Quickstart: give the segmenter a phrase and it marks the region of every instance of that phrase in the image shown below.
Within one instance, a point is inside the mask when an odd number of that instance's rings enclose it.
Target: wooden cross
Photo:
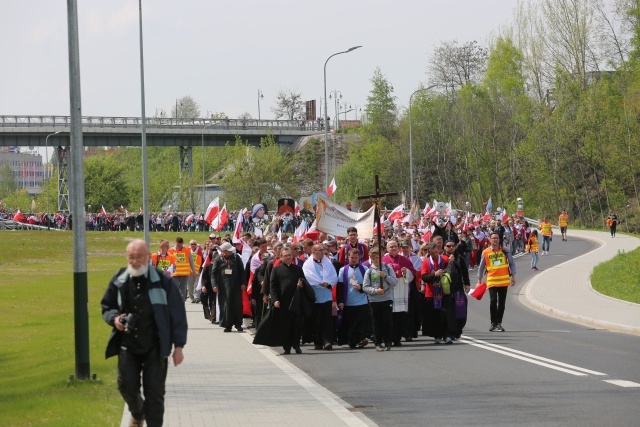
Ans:
[[[372,200],[375,206],[375,220],[377,224],[377,242],[379,253],[379,259],[381,264],[382,256],[383,252],[381,246],[382,241],[381,234],[381,223],[380,206],[381,200],[385,197],[398,195],[398,192],[390,193],[380,193],[379,184],[379,176],[375,174],[375,193],[370,195],[365,195],[357,197],[358,200]]]

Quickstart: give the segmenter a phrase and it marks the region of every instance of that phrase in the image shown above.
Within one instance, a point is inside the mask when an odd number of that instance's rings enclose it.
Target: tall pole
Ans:
[[[260,89],[258,89],[258,110],[259,120],[261,120],[260,103],[261,98],[263,98],[263,95]]]
[[[148,192],[147,152],[146,133],[145,99],[144,80],[143,42],[142,17],[142,0],[139,0],[139,21],[140,67],[141,89],[141,123],[142,161],[143,189],[143,221],[144,239],[148,245],[150,244],[149,227],[149,215]],[[177,101],[176,103],[176,114],[177,112]]]
[[[328,57],[324,65],[324,115],[323,119],[325,131],[325,142],[325,184],[326,184],[325,188],[328,188],[329,184],[329,165],[328,142],[328,131],[327,114],[328,116],[327,107],[327,99],[326,76],[326,69],[328,61],[334,56],[341,54],[347,53],[359,48],[363,46],[356,46],[352,47],[345,51],[335,53]]]
[[[46,167],[47,173],[45,174],[45,178],[48,178],[49,166],[48,145],[48,139],[52,136],[60,133],[62,131],[58,131],[53,133],[46,136],[45,141],[45,145]],[[47,182],[46,186],[47,208],[47,215],[50,215],[49,192],[49,186]]]
[[[202,131],[202,188],[203,210],[203,215],[206,211],[205,188],[205,166],[204,145],[204,129],[212,124],[211,122],[209,123],[204,125]]]
[[[86,245],[86,228],[84,224],[84,209],[85,203],[83,157],[83,146],[81,100],[79,45],[77,10],[77,0],[67,0],[68,37],[70,92],[70,149],[71,153],[70,188],[70,205],[73,221],[73,246],[74,268],[73,276],[74,288],[74,326],[75,348],[75,375],[78,380],[85,380],[90,378],[89,339],[88,310],[89,305],[88,300]]]
[[[432,85],[426,88],[421,88],[415,91],[410,95],[409,110],[409,121],[410,139],[409,144],[410,166],[410,204],[413,204],[414,196],[414,189],[413,158],[412,149],[413,145],[412,140],[412,100],[413,96],[418,92],[430,90],[438,85]]]

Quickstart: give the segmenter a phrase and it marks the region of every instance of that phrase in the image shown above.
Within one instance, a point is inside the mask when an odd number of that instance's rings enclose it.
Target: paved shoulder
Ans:
[[[592,231],[573,231],[570,237],[579,237],[595,241],[601,245],[593,251],[546,270],[537,275],[526,284],[520,298],[521,302],[534,310],[562,319],[588,326],[636,335],[640,335],[640,305],[608,297],[597,292],[591,287],[590,276],[595,266],[611,259],[620,251],[630,251],[640,246],[640,239],[626,235],[619,234],[614,238],[610,238],[608,233]]]
[[[204,320],[200,304],[187,304],[189,331],[184,363],[177,368],[170,364],[166,385],[165,424],[172,426],[239,425],[281,426],[288,425],[323,426],[363,426],[375,424],[361,413],[354,412],[352,407],[316,382],[288,361],[286,357],[308,357],[308,355],[279,356],[273,349],[251,344],[252,336],[247,333],[223,333],[222,329]]]

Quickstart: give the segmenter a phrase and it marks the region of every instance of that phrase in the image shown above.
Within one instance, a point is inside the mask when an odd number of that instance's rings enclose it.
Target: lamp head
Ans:
[[[346,51],[349,52],[350,52],[357,49],[363,47],[361,46],[355,46],[350,48]]]

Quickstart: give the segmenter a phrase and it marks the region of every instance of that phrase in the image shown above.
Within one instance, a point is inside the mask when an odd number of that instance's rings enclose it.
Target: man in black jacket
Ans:
[[[111,280],[101,302],[103,319],[113,328],[106,350],[106,358],[118,355],[118,389],[128,405],[132,418],[130,426],[142,426],[145,419],[148,426],[161,426],[163,422],[165,385],[169,356],[173,347],[173,362],[176,367],[183,361],[183,348],[186,343],[187,333],[187,323],[184,302],[177,287],[170,277],[149,264],[150,255],[148,246],[144,240],[131,241],[127,247],[128,266],[118,271]],[[141,395],[140,385],[141,374],[144,386],[144,400]]]
[[[300,342],[302,333],[303,319],[310,314],[311,308],[315,300],[315,293],[305,279],[302,268],[294,264],[292,250],[284,247],[281,252],[281,263],[273,268],[270,279],[270,294],[273,305],[273,310],[278,310],[282,320],[283,348],[285,354],[289,354],[292,347],[297,354],[301,354]],[[297,291],[298,297],[294,299]]]
[[[231,328],[235,326],[238,332],[242,332],[243,313],[242,298],[242,293],[246,288],[246,279],[245,268],[239,255],[233,253],[233,247],[229,242],[225,242],[220,247],[222,254],[214,260],[211,272],[211,280],[214,292],[218,292],[218,298],[220,309],[220,326],[225,328],[223,332],[231,332]]]

